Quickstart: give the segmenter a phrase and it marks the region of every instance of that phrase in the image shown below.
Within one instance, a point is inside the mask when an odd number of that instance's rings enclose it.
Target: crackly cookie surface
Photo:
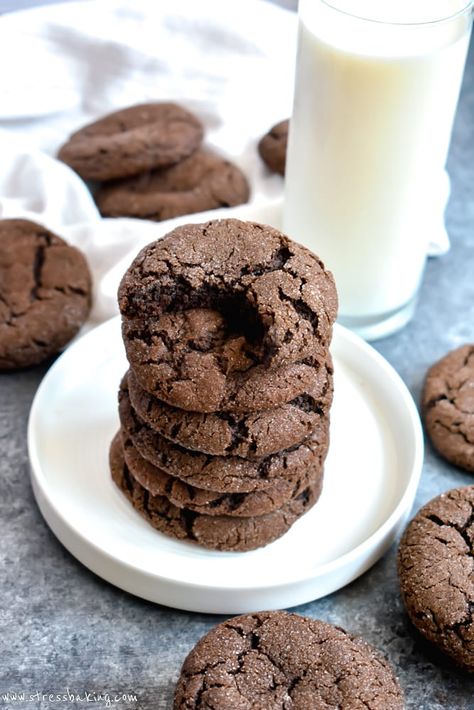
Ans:
[[[199,149],[188,157],[171,166],[147,172],[128,178],[104,184],[96,193],[95,200],[102,215],[112,217],[127,216],[159,221],[179,216],[218,208],[235,206],[247,202],[250,194],[248,182],[241,170],[234,164],[209,150]]]
[[[285,612],[277,611],[256,613],[232,618],[220,624],[205,635],[185,659],[175,691],[174,710],[305,710],[404,710],[403,693],[388,662],[372,647],[361,639],[351,636],[342,629],[320,621]]]
[[[125,462],[120,434],[113,439],[110,451],[110,467],[113,480],[126,496],[135,508],[153,527],[167,535],[182,540],[196,542],[207,548],[225,551],[249,551],[268,544],[281,536],[305,513],[316,503],[321,491],[322,479],[318,479],[311,483],[297,496],[289,501],[281,508],[265,515],[250,517],[210,516],[182,507],[175,506],[166,496],[150,494],[131,474]]]
[[[14,369],[36,364],[56,353],[73,338],[88,316],[91,303],[91,277],[86,260],[82,253],[39,224],[20,219],[0,219],[0,369]]]
[[[328,450],[329,442],[329,418],[322,418],[317,429],[299,445],[259,459],[246,459],[236,456],[212,456],[188,450],[170,441],[156,432],[140,419],[131,406],[126,378],[121,383],[119,395],[119,413],[121,425],[141,456],[158,468],[197,487],[214,491],[240,493],[266,489],[273,485],[277,479],[284,479],[291,485],[296,485],[299,480],[321,469]]]
[[[142,420],[153,429],[168,439],[186,448],[214,455],[227,456],[231,455],[252,458],[260,458],[301,443],[318,425],[322,417],[327,417],[332,399],[333,387],[332,371],[329,367],[321,371],[327,373],[327,379],[318,399],[305,392],[279,407],[258,412],[240,414],[232,412],[203,413],[186,411],[171,406],[151,395],[141,387],[132,371],[128,371],[128,387],[132,406]]]
[[[194,411],[211,412],[220,410],[247,411],[269,408],[267,403],[251,401],[259,377],[272,382],[271,371],[290,365],[321,365],[326,359],[337,309],[337,297],[333,277],[315,255],[273,228],[255,223],[229,219],[180,227],[142,250],[123,277],[119,290],[119,304],[123,319],[123,335],[128,358],[143,388],[174,406]],[[282,381],[276,378],[272,390],[281,389]],[[271,407],[283,402],[272,399]]]
[[[258,145],[258,151],[263,160],[270,169],[274,172],[284,175],[285,171],[289,124],[289,118],[276,124],[263,136]]]
[[[281,507],[302,493],[307,486],[322,480],[323,468],[311,470],[294,483],[283,479],[279,479],[270,484],[268,488],[247,493],[222,493],[196,487],[169,474],[155,466],[141,456],[130,438],[123,434],[122,439],[123,452],[126,464],[131,476],[152,496],[166,496],[174,506],[209,515],[223,515],[245,517],[263,515]]]
[[[70,136],[69,140],[59,149],[58,158],[70,166],[82,177],[89,180],[106,180],[133,175],[158,167],[172,164],[193,153],[201,143],[203,135],[203,128],[196,116],[177,104],[166,102],[158,102],[138,105],[119,110],[85,126]]]
[[[429,369],[425,382],[423,394],[423,413],[426,428],[432,442],[441,455],[452,463],[474,473],[474,344],[467,344],[449,353]]]
[[[300,396],[311,396],[315,401],[325,397],[328,379],[332,374],[332,364],[327,354],[319,357],[309,356],[302,361],[270,369],[265,363],[255,363],[248,340],[243,336],[230,332],[225,316],[215,310],[199,308],[179,313],[168,314],[147,323],[124,319],[121,327],[127,352],[135,376],[141,387],[152,395],[181,410],[204,413],[211,413],[230,410],[235,413],[259,412],[280,406]]]
[[[474,673],[474,485],[446,492],[431,501],[418,512],[405,531],[400,544],[398,556],[398,570],[402,595],[410,620],[424,636],[452,658],[455,662],[469,671]]]

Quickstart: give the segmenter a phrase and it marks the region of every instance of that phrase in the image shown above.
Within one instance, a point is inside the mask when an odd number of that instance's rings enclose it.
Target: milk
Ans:
[[[442,180],[469,40],[470,16],[467,11],[448,21],[410,25],[390,24],[400,22],[423,22],[456,12],[467,4],[461,0],[393,0],[339,0],[337,6],[349,12],[371,12],[377,21],[369,21],[335,10],[321,0],[301,0],[298,54],[294,108],[291,121],[286,172],[284,231],[319,254],[335,275],[340,301],[340,321],[349,325],[365,327],[392,318],[402,309],[410,309],[421,279],[431,229],[441,227],[432,223],[435,214],[442,225]]]

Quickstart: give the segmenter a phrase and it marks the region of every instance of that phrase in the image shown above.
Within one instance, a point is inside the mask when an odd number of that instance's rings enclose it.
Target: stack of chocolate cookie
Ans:
[[[224,550],[247,550],[262,546],[281,536],[319,497],[329,439],[329,411],[332,399],[332,366],[328,348],[338,304],[333,278],[316,256],[271,227],[231,219],[181,227],[143,249],[125,274],[119,289],[119,303],[123,321],[123,337],[130,368],[122,382],[119,395],[120,431],[111,446],[112,477],[136,508],[159,530],[174,537],[196,541],[206,547]]]
[[[249,197],[249,188],[246,178],[237,166],[210,150],[202,148],[203,126],[194,114],[174,103],[162,102],[134,106],[114,112],[82,128],[71,136],[58,153],[59,159],[68,164],[84,179],[101,183],[94,196],[102,215],[112,217],[125,216],[159,221],[182,215],[223,207],[233,206],[246,202]]]

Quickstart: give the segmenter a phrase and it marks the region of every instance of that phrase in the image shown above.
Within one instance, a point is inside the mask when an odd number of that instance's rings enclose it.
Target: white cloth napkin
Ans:
[[[91,322],[98,322],[116,313],[116,291],[121,275],[141,246],[181,223],[225,216],[254,219],[280,226],[283,179],[268,172],[255,150],[259,139],[272,124],[290,115],[296,45],[296,14],[260,0],[172,0],[86,0],[13,13],[0,17],[0,63],[3,69],[0,80],[0,217],[25,217],[42,223],[85,251],[93,271],[95,295]],[[249,179],[252,191],[250,205],[188,216],[157,224],[133,219],[101,219],[86,185],[67,167],[54,158],[58,148],[72,131],[108,112],[137,102],[175,99],[197,114],[205,125],[207,143],[237,162]],[[441,213],[450,190],[448,177],[440,187],[440,209],[433,217],[431,255],[445,252],[449,245]]]

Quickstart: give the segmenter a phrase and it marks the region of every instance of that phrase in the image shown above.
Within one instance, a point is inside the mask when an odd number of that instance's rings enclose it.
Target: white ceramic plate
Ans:
[[[116,388],[126,368],[118,317],[93,330],[71,346],[54,364],[39,387],[30,414],[28,441],[34,493],[42,514],[57,537],[78,560],[104,579],[138,596],[173,607],[194,611],[230,614],[265,609],[286,608],[313,600],[339,589],[364,572],[387,550],[406,520],[414,498],[422,466],[423,441],[418,413],[408,390],[391,366],[371,347],[350,332],[336,325],[332,348],[335,366],[335,395],[331,418],[331,444],[327,461],[323,494],[317,505],[278,540],[264,548],[246,553],[217,553],[163,536],[142,519],[111,481],[108,468],[108,446],[118,427]]]

